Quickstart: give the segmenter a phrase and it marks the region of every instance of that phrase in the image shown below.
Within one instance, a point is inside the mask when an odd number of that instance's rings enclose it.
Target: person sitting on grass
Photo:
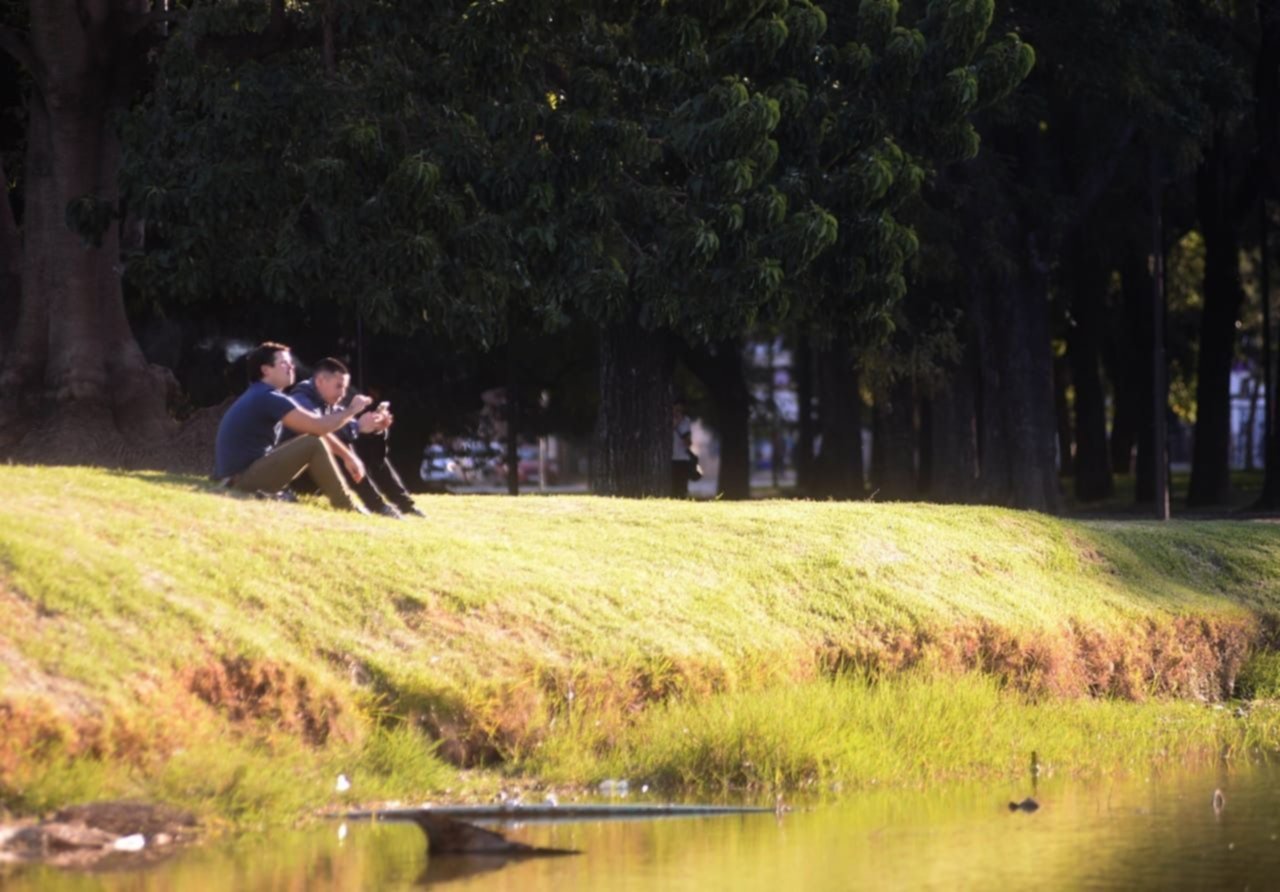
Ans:
[[[387,450],[387,434],[394,418],[382,403],[376,411],[367,411],[326,437],[334,454],[339,458],[348,483],[371,512],[397,518],[403,514],[424,516],[414,503],[399,475],[389,460]],[[328,357],[314,364],[312,378],[298,382],[287,393],[301,407],[325,416],[338,412],[350,386],[350,374],[346,365],[336,358]],[[283,438],[290,438],[292,433],[285,430]]]
[[[235,401],[220,422],[216,438],[214,477],[234,490],[249,492],[279,492],[305,471],[336,508],[368,513],[353,497],[338,470],[326,438],[369,406],[370,398],[357,395],[343,411],[325,416],[301,407],[282,392],[294,383],[295,365],[288,346],[267,341],[250,351],[246,359],[250,383],[248,389]],[[282,427],[301,435],[280,446]]]

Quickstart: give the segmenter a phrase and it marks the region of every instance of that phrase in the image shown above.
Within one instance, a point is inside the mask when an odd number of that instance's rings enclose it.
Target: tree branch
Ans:
[[[331,2],[325,2],[322,23],[323,33],[322,37],[323,49],[322,54],[326,73],[332,77],[336,72],[337,65],[334,20],[334,14]]]

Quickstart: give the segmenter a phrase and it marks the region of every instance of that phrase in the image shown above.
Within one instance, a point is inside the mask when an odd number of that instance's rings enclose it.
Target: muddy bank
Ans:
[[[41,821],[0,822],[0,863],[22,863],[41,862],[72,869],[102,869],[152,862],[168,857],[182,847],[197,840],[200,828],[194,816],[182,810],[159,804],[131,801],[92,803],[68,807]]]

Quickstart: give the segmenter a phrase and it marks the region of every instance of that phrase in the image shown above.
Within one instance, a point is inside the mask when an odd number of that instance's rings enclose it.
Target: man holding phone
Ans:
[[[394,421],[388,402],[383,401],[375,408],[350,419],[327,437],[330,448],[350,485],[370,511],[392,517],[408,514],[422,516],[389,459],[387,444],[388,431]],[[294,385],[287,393],[298,405],[325,416],[345,411],[342,406],[350,385],[350,374],[346,365],[336,358],[328,357],[314,364],[312,377]],[[370,402],[366,396],[355,396],[351,401],[360,400]]]
[[[248,353],[245,360],[250,382],[248,388],[234,403],[220,421],[215,444],[215,478],[228,488],[249,492],[275,492],[283,489],[305,472],[337,508],[367,513],[353,498],[339,473],[328,438],[366,408],[372,401],[358,395],[348,407],[336,413],[320,413],[301,405],[281,392],[295,381],[295,364],[288,346],[274,342],[265,342]]]

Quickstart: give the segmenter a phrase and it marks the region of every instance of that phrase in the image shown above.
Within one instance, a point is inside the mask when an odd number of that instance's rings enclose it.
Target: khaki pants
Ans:
[[[252,492],[260,490],[270,492],[282,490],[305,470],[319,489],[330,501],[335,508],[368,513],[356,502],[344,483],[329,449],[323,439],[308,435],[299,435],[273,450],[235,477],[232,486],[236,490]]]

